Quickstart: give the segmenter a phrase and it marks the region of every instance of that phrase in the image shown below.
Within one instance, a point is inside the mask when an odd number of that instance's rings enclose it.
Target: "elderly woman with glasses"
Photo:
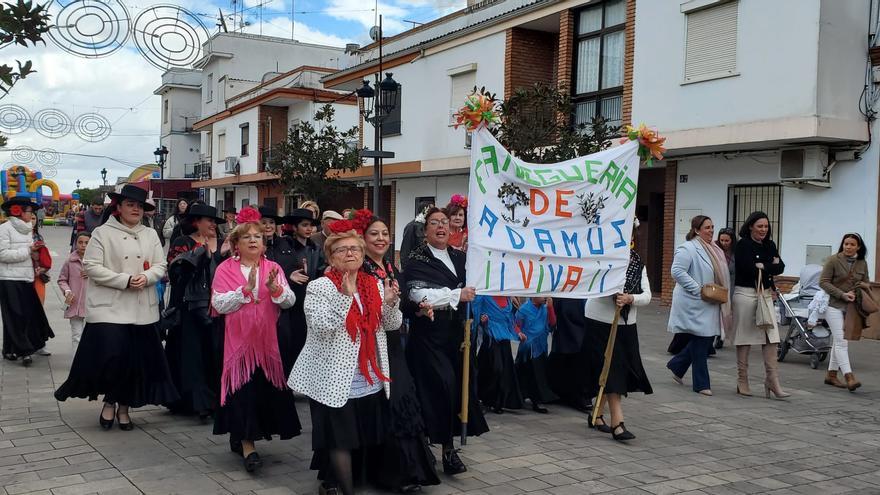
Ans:
[[[463,342],[466,303],[474,300],[476,292],[474,287],[465,287],[465,254],[449,246],[449,218],[444,210],[433,207],[426,212],[425,243],[410,252],[404,274],[410,318],[410,335],[406,349],[408,361],[417,386],[428,436],[432,443],[442,445],[443,468],[446,474],[459,474],[468,470],[454,449],[453,439],[460,431],[459,413],[461,408],[462,382],[462,359],[461,346]],[[480,410],[474,388],[470,387],[468,435],[480,435],[489,429]]]
[[[304,306],[307,325],[306,341],[287,382],[290,388],[309,397],[312,425],[312,446],[317,458],[325,457],[331,469],[325,485],[337,487],[346,495],[354,493],[354,479],[352,465],[352,450],[364,451],[382,444],[385,439],[391,380],[385,332],[397,330],[403,322],[399,307],[399,292],[389,278],[382,281],[361,270],[364,262],[365,243],[348,220],[340,220],[331,225],[332,234],[325,240],[324,251],[330,265],[326,275],[310,282],[307,287]]]

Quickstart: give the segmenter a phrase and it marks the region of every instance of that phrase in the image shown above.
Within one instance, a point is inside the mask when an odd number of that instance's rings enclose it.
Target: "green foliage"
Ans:
[[[81,189],[76,189],[72,192],[79,194],[79,201],[84,204],[92,204],[96,202],[101,202],[103,199],[103,194],[99,188],[79,188]]]
[[[19,0],[14,4],[9,2],[0,4],[0,49],[14,43],[25,47],[29,44],[35,46],[40,42],[45,43],[42,37],[49,29],[49,16],[44,5],[35,4],[29,0]],[[35,72],[32,62],[28,60],[24,62],[15,60],[16,67],[6,64],[0,65],[0,98],[5,96],[16,82]]]
[[[7,146],[8,142],[8,140],[6,136],[1,133],[0,134],[0,148]]]
[[[570,124],[573,113],[573,106],[569,95],[555,85],[537,84],[531,87],[516,89],[510,98],[500,104],[501,123],[494,128],[493,132],[504,147],[521,160],[533,163],[554,163],[597,152],[607,148],[613,139],[621,134],[619,127],[609,126],[601,117],[593,119],[592,123],[574,126]]]
[[[298,195],[320,202],[339,193],[342,187],[338,180],[340,173],[357,170],[361,163],[357,148],[350,145],[357,140],[358,128],[354,126],[347,130],[339,130],[333,124],[335,111],[331,104],[327,104],[315,113],[315,123],[303,122],[290,129],[286,140],[272,147],[271,158],[266,163],[266,171],[279,176],[281,184],[289,194]]]

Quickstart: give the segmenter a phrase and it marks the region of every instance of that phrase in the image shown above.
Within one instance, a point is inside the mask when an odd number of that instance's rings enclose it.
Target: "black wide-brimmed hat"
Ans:
[[[299,208],[291,211],[290,215],[285,215],[282,219],[282,223],[287,224],[296,224],[303,220],[309,220],[313,225],[316,223],[316,219],[314,217],[314,213],[312,210],[304,208]]]
[[[31,206],[34,211],[41,208],[42,206],[32,201],[29,197],[25,196],[16,196],[5,200],[2,204],[2,208],[8,213],[12,206],[17,205],[24,207],[25,206]]]
[[[188,208],[185,216],[190,219],[195,219],[205,217],[214,219],[217,224],[222,224],[226,223],[226,220],[218,215],[216,208],[202,203],[192,203]]]
[[[114,192],[108,193],[109,197],[117,201],[117,203],[125,199],[132,200],[141,203],[145,211],[151,211],[155,209],[155,207],[147,202],[148,195],[146,190],[145,190],[133,185],[128,184],[123,186],[122,190],[118,193]]]
[[[262,218],[268,218],[272,219],[277,223],[281,221],[281,217],[277,215],[277,209],[269,207],[264,205],[259,207],[258,210]]]
[[[232,206],[222,209],[223,213],[230,213],[237,214],[237,210],[236,207]]]

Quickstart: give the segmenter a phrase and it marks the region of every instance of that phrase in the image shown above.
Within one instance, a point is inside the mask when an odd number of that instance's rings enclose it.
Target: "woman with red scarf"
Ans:
[[[312,422],[312,445],[315,452],[325,454],[332,472],[324,485],[335,485],[345,495],[354,493],[352,451],[380,445],[385,439],[391,380],[385,331],[397,330],[403,321],[399,306],[399,290],[388,278],[382,282],[361,270],[364,259],[365,244],[349,220],[340,220],[331,225],[332,234],[325,240],[324,251],[331,267],[326,276],[308,283],[304,306],[308,330],[305,345],[295,364],[288,383],[293,390],[309,397]]]
[[[262,461],[255,448],[255,441],[278,435],[283,440],[299,435],[301,427],[295,406],[293,393],[285,386],[285,376],[277,338],[277,322],[281,309],[291,307],[296,300],[278,263],[266,259],[259,211],[251,207],[242,209],[237,218],[238,225],[228,238],[235,255],[219,265],[214,273],[211,304],[215,315],[225,315],[225,328],[220,391],[220,408],[215,415],[214,434],[229,434],[230,450],[243,457],[246,471],[252,472],[262,466]]]

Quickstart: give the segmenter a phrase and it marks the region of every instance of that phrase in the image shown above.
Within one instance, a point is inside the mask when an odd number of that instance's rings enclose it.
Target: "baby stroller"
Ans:
[[[815,294],[820,290],[818,283],[822,268],[818,265],[808,265],[801,271],[800,282],[796,287],[798,290],[786,295],[778,294],[778,298],[781,332],[778,350],[778,361],[782,362],[785,358],[789,351],[810,355],[810,365],[812,369],[817,369],[819,364],[825,360],[832,346],[831,333],[823,319],[820,323],[810,330],[807,325],[809,304]]]

